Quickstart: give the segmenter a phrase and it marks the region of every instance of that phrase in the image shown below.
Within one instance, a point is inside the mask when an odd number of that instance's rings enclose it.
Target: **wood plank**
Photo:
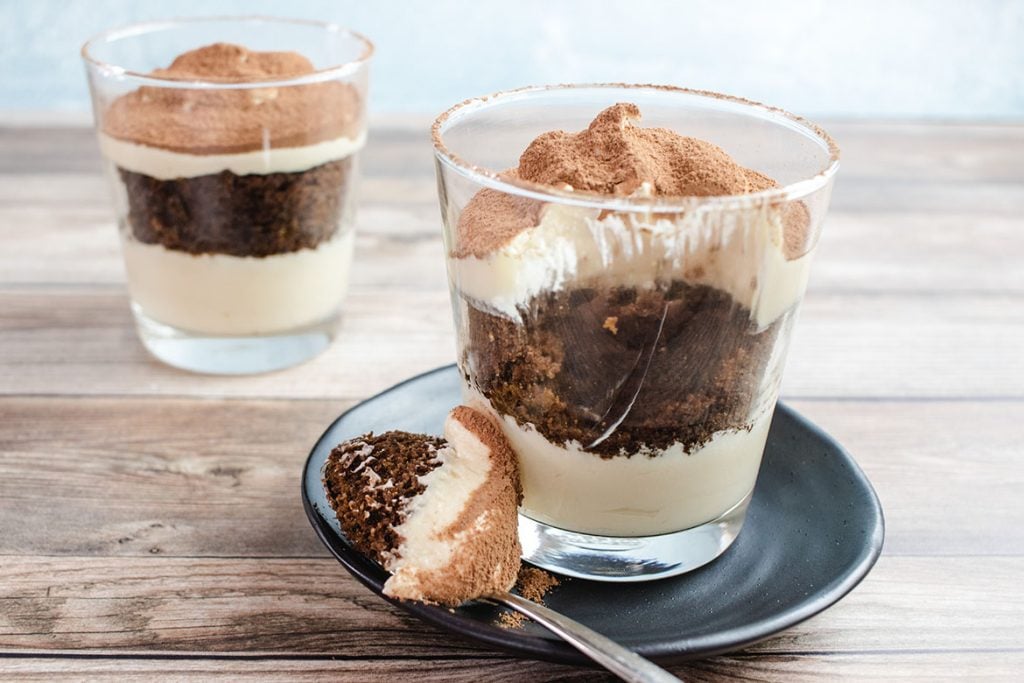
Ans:
[[[87,651],[274,654],[278,653],[356,657],[386,657],[399,652],[404,658],[470,654],[487,648],[442,633],[381,600],[348,576],[332,558],[318,560],[141,558],[56,558],[22,557],[5,559],[0,597],[0,651]]]
[[[124,286],[125,280],[117,230],[108,207],[87,207],[63,205],[6,208],[0,203],[0,223],[6,226],[0,234],[0,284],[38,286],[47,284]],[[364,288],[405,288],[441,291],[447,289],[440,216],[434,199],[427,208],[371,205],[360,211],[357,235],[357,257],[353,263],[352,286],[356,290]]]
[[[868,177],[879,179],[918,181],[924,178],[957,182],[1024,183],[1024,166],[1019,162],[1024,148],[1024,126],[1012,124],[997,124],[987,125],[899,122],[848,121],[823,123],[842,149],[840,178],[857,179]]]
[[[7,557],[0,571],[0,653],[88,652],[212,654],[216,653],[279,654],[355,657],[383,657],[399,652],[405,657],[473,656],[489,649],[448,634],[404,614],[356,583],[331,559],[215,559],[144,557],[94,558]],[[883,557],[863,584],[834,607],[772,639],[746,649],[746,654],[839,654],[917,652],[1024,651],[1024,589],[1018,581],[1024,569],[1024,558],[972,557],[951,558]]]
[[[95,173],[42,173],[0,174],[0,205],[16,209],[58,208],[70,211],[77,208],[89,211],[101,211],[113,221],[113,212],[108,184],[98,168]],[[360,177],[358,198],[360,205],[376,204],[429,209],[438,217],[436,184],[433,175],[405,175],[398,172],[394,174]]]
[[[0,121],[0,146],[8,152],[0,161],[0,174],[17,175],[38,173],[55,174],[98,174],[100,170],[100,151],[91,127],[79,126],[37,127],[9,126]],[[429,122],[411,127],[402,125],[374,127],[369,131],[369,141],[362,154],[361,163],[363,173],[371,176],[381,174],[400,176],[411,173],[433,175]],[[412,164],[408,163],[411,156],[417,162]]]
[[[221,659],[186,660],[159,657],[142,659],[69,657],[65,658],[32,657],[28,659],[0,660],[0,673],[28,682],[76,680],[132,682],[225,681],[249,680],[382,682],[406,680],[428,683],[476,683],[484,679],[498,683],[518,683],[522,681],[550,681],[608,683],[618,680],[599,671],[538,662],[504,659],[385,659],[355,660]],[[1024,655],[1018,652],[903,653],[838,655],[732,656],[668,668],[685,681],[702,682],[752,680],[778,683],[832,681],[949,680],[967,678],[971,680],[1015,680],[1024,666]]]
[[[790,404],[837,439],[851,453],[869,477],[881,501],[886,519],[885,553],[892,555],[948,555],[967,554],[1024,555],[1024,507],[1018,502],[1024,487],[1024,460],[1020,456],[1020,444],[1024,442],[1024,405],[1019,403],[930,401],[918,403],[835,401],[795,401]]]
[[[831,290],[838,288],[912,288],[975,290],[1021,289],[1022,274],[1009,257],[1024,248],[1020,217],[1024,210],[1024,166],[1018,162],[1024,150],[1024,126],[961,127],[909,125],[839,124],[849,143],[813,286]],[[11,227],[0,236],[0,283],[83,282],[122,282],[121,270],[107,192],[99,172],[98,156],[88,169],[74,155],[97,155],[90,131],[70,129],[50,130],[0,128],[0,137],[20,153],[17,164],[0,175],[0,222]],[[398,240],[408,247],[430,241],[435,248],[409,255],[432,270],[427,283],[444,287],[437,259],[440,229],[430,153],[423,133],[398,128],[374,132],[374,143],[366,153],[360,225],[365,236]],[[376,253],[379,242],[371,239],[360,243],[361,254],[374,260],[356,273],[356,286],[399,282],[419,269],[392,267],[396,255],[386,250]],[[414,277],[410,283],[419,288],[424,281]],[[51,151],[60,142],[61,155]]]
[[[323,556],[324,552],[306,520],[299,497],[301,471],[307,453],[325,428],[350,403],[338,401],[297,402],[141,400],[125,399],[82,401],[44,398],[28,401],[0,401],[0,492],[0,554],[131,555]]]
[[[325,356],[287,373],[251,378],[203,378],[177,372],[148,360],[135,339],[126,305],[118,247],[94,141],[88,130],[30,131],[0,127],[0,144],[11,153],[0,161],[0,380],[0,453],[0,678],[288,678],[479,680],[484,665],[489,679],[605,680],[594,671],[510,659],[425,626],[369,594],[324,554],[304,519],[297,493],[304,452],[334,415],[357,399],[454,357],[429,146],[421,127],[375,130],[366,154],[354,288],[342,337]],[[1024,667],[1024,571],[1024,463],[1018,456],[1024,428],[1024,273],[1015,256],[1024,250],[1024,126],[828,125],[844,149],[843,165],[784,387],[796,406],[838,437],[860,461],[882,497],[888,524],[886,553],[870,577],[836,608],[741,654],[677,668],[688,680],[950,677],[1011,679]]]
[[[150,683],[155,679],[162,682],[223,681],[255,680],[264,681],[334,681],[362,683],[389,683],[403,680],[445,683],[478,683],[484,677],[494,683],[549,680],[591,682],[616,680],[597,671],[545,663],[507,659],[414,659],[406,658],[289,660],[285,659],[207,659],[195,660],[172,658],[137,659],[68,657],[0,660],[0,674],[22,681],[106,681]]]
[[[835,137],[842,150],[843,175],[852,178],[867,175],[895,180],[916,180],[925,177],[954,181],[1021,182],[1024,176],[1020,160],[1024,145],[1024,126],[1008,124],[943,124],[939,123],[826,121],[821,123]],[[9,152],[0,162],[0,174],[42,173],[95,172],[98,167],[99,151],[92,130],[86,127],[52,127],[32,128],[7,126],[0,122],[0,145]],[[405,174],[432,175],[429,121],[409,118],[409,123],[371,127],[369,141],[364,153],[363,164],[367,174]],[[417,154],[409,164],[410,149]]]
[[[952,213],[923,211],[911,213],[858,213],[838,211],[828,214],[816,254],[809,285],[809,294],[826,293],[928,294],[937,297],[950,293],[983,293],[999,295],[1024,292],[1024,271],[1014,254],[1024,253],[1024,213],[1016,217],[1002,217],[977,213]]]
[[[349,296],[339,338],[322,356],[287,372],[248,377],[198,377],[163,366],[148,356],[134,335],[126,295],[119,289],[74,287],[0,290],[0,394],[182,395],[361,399],[410,376],[455,360],[448,295],[444,290],[402,291],[362,289]],[[889,295],[812,293],[805,302],[793,341],[783,390],[786,397],[983,397],[1024,398],[1024,296],[922,293]]]
[[[210,660],[83,658],[34,658],[0,663],[0,673],[7,673],[22,681],[106,680],[147,683],[151,681],[217,681],[254,680],[387,682],[408,679],[427,682],[477,683],[484,675],[488,681],[517,683],[521,681],[581,681],[598,683],[618,680],[599,671],[538,662],[503,659],[345,660]],[[668,667],[685,681],[702,682],[748,680],[785,683],[806,681],[919,680],[939,681],[966,678],[973,680],[1013,680],[1024,666],[1024,657],[1019,653],[898,653],[879,655],[795,655],[779,657],[719,657],[704,662]]]
[[[883,171],[849,178],[844,167],[838,177],[831,201],[831,210],[864,213],[929,211],[939,213],[963,213],[974,212],[1011,217],[1018,215],[1024,202],[1024,183],[1018,180],[988,181],[981,179],[946,180],[930,178],[924,168],[921,176],[915,179],[887,178]],[[11,206],[74,205],[90,208],[110,208],[109,193],[99,172],[100,166],[97,158],[95,172],[45,174],[40,172],[0,175],[0,201]],[[359,186],[359,198],[362,203],[425,207],[436,206],[437,198],[432,162],[410,149],[408,164],[386,174],[363,176]],[[932,159],[932,165],[942,165],[943,159]]]
[[[983,293],[1024,292],[1024,271],[1015,258],[1024,251],[1024,212],[1014,216],[926,211],[910,213],[870,213],[834,211],[827,218],[811,281],[811,292],[964,292]],[[90,284],[123,285],[124,278],[116,230],[108,207],[54,203],[26,206],[0,200],[0,223],[8,226],[0,235],[0,285]],[[439,211],[433,198],[427,204],[365,203],[358,217],[357,255],[352,274],[353,288],[446,289]]]
[[[834,211],[889,211],[982,212],[1012,217],[1024,212],[1024,167],[1018,162],[1024,152],[1024,126],[997,125],[977,126],[927,124],[862,124],[837,122],[829,125],[844,150],[843,163],[832,202]],[[46,182],[44,196],[53,197],[52,202],[62,202],[61,197],[79,197],[82,202],[82,193],[66,186],[68,175],[86,175],[93,190],[86,195],[104,206],[108,193],[95,191],[101,165],[92,130],[80,128],[34,129],[0,126],[0,143],[10,152],[0,164],[0,176],[7,175],[9,188],[0,190],[4,202],[14,195],[35,173],[62,175],[60,183]],[[365,179],[360,193],[364,202],[433,204],[435,200],[432,154],[423,123],[417,120],[415,128],[393,127],[375,129],[362,156]]]
[[[916,212],[924,209],[940,213],[966,213],[978,211],[1010,217],[1019,215],[1024,208],[1024,183],[1017,182],[986,183],[956,181],[934,181],[926,180],[901,182],[883,177],[866,177],[862,180],[841,176],[837,178],[830,205],[831,210],[869,213],[880,212]]]
[[[782,395],[794,399],[802,397],[896,397],[937,398],[960,397],[1022,397],[1024,389],[1024,307],[1024,299],[1015,296],[933,295],[925,291],[915,296],[893,295],[809,295],[802,307],[789,352]]]
[[[0,393],[89,394],[201,394],[208,395],[360,398],[371,395],[409,376],[453,361],[454,345],[448,298],[446,292],[353,294],[347,302],[338,340],[323,355],[288,372],[249,377],[200,377],[161,365],[147,354],[135,336],[125,295],[120,292],[74,288],[55,296],[48,292],[23,291],[0,297]]]
[[[1017,678],[1024,665],[1024,657],[1018,652],[999,652],[982,651],[949,653],[920,652],[914,653],[896,652],[874,655],[789,655],[782,657],[762,657],[752,658],[724,657],[674,671],[689,681],[731,681],[740,680],[789,682],[848,681],[873,680],[877,681],[916,680],[936,681],[951,680],[987,680],[1008,681]]]
[[[348,401],[286,401],[42,397],[0,398],[0,555],[324,557],[324,552],[305,519],[299,496],[301,470],[310,447]],[[1020,459],[1020,443],[1024,442],[1024,403],[804,401],[793,405],[835,435],[859,461],[880,494],[887,520],[887,555],[943,556],[1024,555],[1024,507],[1018,503],[1024,486],[1024,459]]]

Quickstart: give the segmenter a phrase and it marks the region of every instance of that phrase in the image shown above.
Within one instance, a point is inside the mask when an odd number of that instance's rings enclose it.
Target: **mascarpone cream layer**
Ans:
[[[314,248],[262,257],[243,257],[221,254],[196,255],[126,238],[122,242],[130,294],[146,315],[162,323],[194,333],[222,336],[235,336],[269,334],[291,330],[327,319],[336,313],[347,290],[355,233],[349,229]]]
[[[357,138],[341,137],[305,146],[268,148],[244,153],[199,155],[183,153],[128,142],[99,133],[99,145],[104,156],[122,169],[146,175],[161,180],[198,177],[228,171],[239,175],[301,172],[329,162],[345,158],[356,152],[365,144],[366,134],[362,131]]]
[[[465,297],[516,320],[537,294],[578,286],[607,285],[629,287],[650,287],[676,279],[726,290],[738,303],[750,309],[758,327],[765,327],[799,302],[806,287],[812,253],[788,261],[784,251],[784,229],[779,210],[752,209],[716,217],[722,222],[709,225],[707,217],[697,212],[670,219],[653,216],[649,222],[637,217],[612,214],[600,219],[597,210],[551,204],[544,207],[539,225],[523,231],[503,247],[482,258],[470,257],[448,259],[452,283]]]
[[[646,536],[685,530],[715,519],[740,502],[754,488],[771,420],[769,412],[757,420],[750,430],[733,430],[718,432],[704,445],[687,454],[679,443],[655,455],[636,454],[630,457],[602,458],[583,451],[577,442],[562,447],[551,443],[531,426],[521,427],[512,417],[502,416],[501,424],[519,459],[524,498],[520,509],[527,517],[561,528],[583,533],[617,536]]]
[[[490,449],[468,429],[457,420],[449,418],[445,426],[445,438],[451,445],[438,449],[437,456],[442,464],[418,479],[425,487],[424,492],[411,500],[405,521],[394,529],[402,541],[395,553],[395,559],[386,566],[393,573],[384,586],[385,594],[406,599],[424,599],[421,580],[432,574],[443,571],[451,562],[457,550],[469,534],[485,532],[490,523],[487,511],[478,517],[473,527],[452,534],[446,533],[458,519],[476,491],[484,485],[491,471]]]

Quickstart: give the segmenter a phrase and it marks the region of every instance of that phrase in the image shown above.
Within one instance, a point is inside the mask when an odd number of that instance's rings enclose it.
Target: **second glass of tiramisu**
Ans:
[[[523,490],[519,533],[527,561],[570,575],[605,580],[644,580],[687,572],[724,553],[740,532],[766,444],[788,344],[838,165],[838,149],[820,128],[780,110],[716,94],[653,86],[598,85],[527,88],[463,102],[438,118],[433,131],[462,379],[466,402],[489,412],[504,430],[518,457]]]
[[[212,18],[153,23],[107,32],[87,42],[82,51],[91,88],[100,148],[113,189],[132,306],[141,339],[151,354],[172,365],[199,372],[244,373],[272,370],[300,363],[323,350],[333,338],[347,287],[354,240],[354,189],[357,155],[365,141],[365,105],[371,44],[359,35],[331,24],[263,18]]]

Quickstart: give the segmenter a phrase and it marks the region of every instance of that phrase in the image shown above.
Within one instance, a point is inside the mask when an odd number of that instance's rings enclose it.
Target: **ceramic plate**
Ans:
[[[717,561],[682,576],[643,583],[606,583],[567,578],[547,595],[546,604],[652,659],[667,663],[731,651],[770,637],[824,610],[853,589],[871,568],[881,552],[884,528],[881,506],[866,477],[846,451],[829,436],[787,406],[777,406],[760,474],[744,527],[738,539]],[[346,411],[325,432],[311,452],[305,468],[302,495],[306,512],[319,537],[347,570],[378,595],[388,573],[349,545],[324,494],[320,472],[331,449],[340,441],[368,432],[396,429],[440,435],[447,411],[460,402],[459,378],[455,366],[447,366],[406,381]],[[498,608],[473,604],[452,611],[418,603],[396,602],[400,607],[436,625],[522,656],[572,663],[590,663],[581,654],[531,622],[515,630],[497,626]]]

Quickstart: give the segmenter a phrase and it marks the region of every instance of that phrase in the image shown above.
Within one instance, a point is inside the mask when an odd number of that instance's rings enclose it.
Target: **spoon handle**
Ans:
[[[557,612],[517,595],[508,592],[487,596],[490,601],[499,603],[525,615],[545,627],[625,681],[633,683],[676,683],[680,680],[665,670],[603,635]]]

